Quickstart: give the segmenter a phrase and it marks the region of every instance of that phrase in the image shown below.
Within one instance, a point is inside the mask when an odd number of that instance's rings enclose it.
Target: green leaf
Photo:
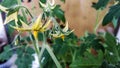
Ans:
[[[118,5],[115,5],[111,7],[110,8],[109,12],[106,14],[103,20],[102,25],[104,26],[110,23],[110,21],[111,23],[113,19],[118,19],[120,16],[120,4],[116,4]],[[114,23],[113,21],[114,25],[116,22]]]
[[[97,10],[101,9],[101,10],[105,8],[110,0],[99,0],[98,2],[93,4],[92,7],[93,7]]]
[[[32,62],[34,59],[35,58],[31,55],[35,53],[36,52],[32,49],[34,48],[29,47],[26,47],[25,45],[22,45],[22,47],[17,49],[16,52],[17,50],[18,58],[15,63],[18,67],[19,68],[31,68]]]
[[[120,68],[119,66],[119,62],[116,64],[115,65],[110,63],[110,65],[105,59],[102,63],[100,68]]]
[[[120,0],[116,0],[116,1],[120,1]]]
[[[60,9],[60,5],[56,5],[56,6],[53,10],[53,15],[54,15],[58,18],[64,22],[67,20],[65,20],[64,11]]]
[[[111,33],[106,33],[105,38],[105,44],[107,45],[106,50],[105,56],[108,62],[114,64],[116,64],[119,60],[120,62],[120,60],[119,49],[118,51],[119,47],[118,46],[117,48],[118,44],[115,37],[110,34]]]
[[[4,51],[1,53],[0,54],[0,61],[6,61],[7,60],[12,56],[13,52],[13,51],[9,49],[11,49],[10,45],[8,45],[4,47]]]
[[[9,26],[9,25],[13,25],[14,26],[15,25],[15,21],[9,21],[11,22],[5,25],[6,31],[9,37],[12,38],[13,36],[14,29]],[[9,40],[10,40],[10,39],[9,38]]]
[[[61,1],[65,3],[65,0],[61,0]]]
[[[18,0],[2,0],[2,2],[0,4],[4,6],[9,8],[10,7],[14,5],[18,4],[17,1]]]
[[[108,46],[107,50],[108,48],[110,51],[114,51],[115,47],[116,49],[116,45],[117,41],[116,43],[116,38],[109,33],[107,32],[105,36],[105,42]]]
[[[103,54],[100,50],[98,53],[98,56],[94,56],[88,52],[86,51],[84,55],[85,56],[78,56],[80,57],[75,59],[77,60],[75,60],[71,63],[70,68],[96,68],[100,67],[101,63],[103,59]]]
[[[114,16],[110,13],[108,14],[106,14],[103,20],[102,25],[104,26],[108,24],[112,21],[113,17]]]
[[[114,18],[113,18],[112,22],[115,29],[117,27],[118,19]]]
[[[80,38],[81,45],[80,46],[80,53],[82,56],[87,49],[92,47],[93,48],[96,50],[102,50],[104,52],[105,51],[103,46],[101,42],[101,37],[100,39],[97,35],[89,33],[86,33],[86,35]]]
[[[7,15],[8,16],[15,12],[18,12],[20,8],[23,8],[19,6],[13,6],[8,9],[6,10],[9,11]]]
[[[40,2],[45,3],[46,3],[46,0],[40,0]]]
[[[38,36],[38,40],[41,41],[43,40],[42,32],[41,34],[39,31]]]

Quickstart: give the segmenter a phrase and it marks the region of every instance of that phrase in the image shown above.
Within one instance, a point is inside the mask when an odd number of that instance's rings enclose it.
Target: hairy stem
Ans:
[[[40,52],[38,42],[38,40],[36,38],[35,41],[33,39],[31,35],[30,34],[30,38],[34,45],[34,48],[38,58],[39,62],[38,62],[40,66],[40,68],[43,68],[41,67],[40,58],[39,59]]]
[[[21,11],[23,15],[24,18],[22,19],[26,22],[27,22],[27,18],[25,14],[25,12],[22,8]],[[21,0],[17,0],[19,5],[21,5]]]
[[[54,54],[48,44],[46,44],[46,48],[51,57],[55,63],[57,67],[58,68],[62,68],[62,67]]]
[[[96,21],[94,28],[94,32],[95,34],[100,24],[99,22],[99,18],[100,12],[102,10],[97,10]]]

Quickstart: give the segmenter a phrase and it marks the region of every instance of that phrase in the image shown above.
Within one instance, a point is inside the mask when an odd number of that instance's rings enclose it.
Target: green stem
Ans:
[[[24,19],[23,17],[24,22],[27,22],[27,18],[25,14],[25,12],[22,8],[21,11],[23,15]],[[18,4],[21,5],[21,0],[17,0]]]
[[[33,39],[31,35],[30,34],[30,38],[34,45],[35,51],[37,55],[39,62],[40,68],[42,68],[40,62],[40,57],[39,59],[40,52],[39,48],[38,41],[36,38],[35,41]]]
[[[96,66],[100,66],[102,64],[76,64],[78,65],[73,65],[70,67],[75,67],[73,68],[80,67],[85,67],[83,66],[90,68],[88,67]]]
[[[28,9],[24,6],[19,5],[21,6],[20,7],[24,8],[30,16],[32,19],[33,17],[33,16]]]
[[[99,21],[99,15],[101,10],[97,10],[96,21],[94,29],[94,32],[95,34],[100,24]]]
[[[45,45],[46,41],[45,33],[43,33],[43,42],[42,47],[40,53],[40,57],[39,55],[40,59],[40,64],[41,62],[42,56],[45,50],[45,47],[46,43]],[[42,63],[41,66],[42,68]]]
[[[76,49],[73,54],[73,58],[72,60],[74,63],[76,56],[76,52],[77,54]]]
[[[39,56],[40,52],[38,42],[37,38],[35,41],[36,41],[34,46],[37,54],[39,58]]]
[[[46,44],[46,48],[51,57],[55,63],[57,67],[58,68],[62,68],[62,67],[54,54],[48,44]]]
[[[27,22],[27,18],[25,14],[25,11],[23,9],[21,10],[24,18],[23,18],[25,22]]]
[[[40,57],[39,55],[40,59],[39,57],[40,61],[40,62],[41,68],[42,68],[42,66],[41,62],[42,56],[45,50],[45,44],[43,44],[40,52]]]

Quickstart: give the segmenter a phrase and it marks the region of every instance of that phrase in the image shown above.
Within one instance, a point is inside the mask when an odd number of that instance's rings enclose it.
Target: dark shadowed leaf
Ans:
[[[65,0],[61,0],[61,1],[65,3]]]
[[[102,25],[104,26],[110,23],[111,22],[113,21],[111,20],[117,20],[119,18],[120,14],[120,4],[116,4],[118,5],[115,5],[111,7],[110,8],[109,12],[106,14],[103,20]],[[113,22],[114,26],[116,23],[117,22]]]
[[[97,10],[102,9],[104,9],[110,0],[99,0],[98,2],[93,4],[92,7],[93,7]]]
[[[40,2],[45,3],[46,3],[46,0],[39,0]]]

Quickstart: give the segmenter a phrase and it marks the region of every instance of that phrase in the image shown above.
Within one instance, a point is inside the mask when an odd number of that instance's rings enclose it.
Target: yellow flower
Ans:
[[[17,11],[7,16],[5,20],[4,24],[6,24],[13,20],[15,20],[15,23],[17,23],[18,19],[17,17],[18,13]],[[0,6],[0,10],[6,13],[7,14],[10,12],[6,10],[9,9],[1,5]]]
[[[62,38],[63,42],[64,41],[65,35],[61,33],[62,34],[55,33],[57,34],[50,34],[55,38]]]
[[[69,27],[68,29],[68,23],[67,21],[66,25],[62,30],[62,32],[58,31],[55,32],[55,34],[50,34],[55,38],[60,38],[58,37],[62,38],[63,42],[65,37],[65,36],[70,34],[70,33],[74,31],[75,30],[69,31],[68,32]]]
[[[28,25],[22,21],[21,20],[22,28],[17,27],[13,26],[10,27],[14,27],[12,28],[22,31],[31,31],[32,32],[34,37],[35,37],[36,40],[38,36],[38,32],[43,32],[47,30],[47,28],[49,25],[51,21],[52,20],[47,20],[49,21],[44,24],[41,22],[41,16],[39,14],[39,16],[33,24]]]

